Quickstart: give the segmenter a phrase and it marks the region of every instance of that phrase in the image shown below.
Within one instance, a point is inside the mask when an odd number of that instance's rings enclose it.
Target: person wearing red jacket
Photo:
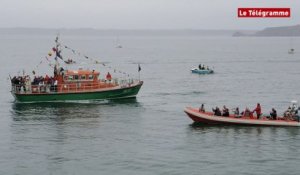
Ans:
[[[112,78],[111,74],[108,72],[106,76],[106,79],[110,82]]]
[[[258,119],[259,119],[262,113],[261,112],[261,108],[260,103],[257,103],[257,105],[255,109],[254,108],[253,113],[256,112],[257,118]]]

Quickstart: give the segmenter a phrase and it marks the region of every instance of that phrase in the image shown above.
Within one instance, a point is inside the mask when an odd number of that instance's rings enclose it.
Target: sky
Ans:
[[[245,29],[253,30],[262,29],[266,27],[294,25],[300,24],[300,0],[0,0],[0,28],[20,27],[37,28],[84,28],[107,29],[218,29]],[[282,7],[291,8],[291,17],[282,19],[278,18],[254,18],[237,18],[237,8],[243,7]]]

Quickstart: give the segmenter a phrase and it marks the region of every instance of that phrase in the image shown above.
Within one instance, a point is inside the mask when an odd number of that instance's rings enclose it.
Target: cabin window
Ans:
[[[68,80],[73,80],[73,76],[71,75],[69,75],[68,78]]]
[[[89,77],[88,77],[90,80],[93,79],[93,75],[89,75]]]
[[[86,76],[85,75],[81,75],[80,79],[83,80],[87,79],[86,78]]]
[[[74,75],[74,79],[77,80],[79,79],[79,76],[78,75]]]

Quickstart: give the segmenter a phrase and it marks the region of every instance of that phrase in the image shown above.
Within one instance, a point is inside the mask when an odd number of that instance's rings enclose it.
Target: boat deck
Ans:
[[[89,83],[85,82],[68,83],[60,84],[56,86],[48,84],[36,85],[12,85],[11,90],[12,94],[44,94],[75,93],[94,92],[110,90],[123,88],[126,87],[134,86],[138,83],[133,81],[129,82],[124,82],[120,83],[100,81],[96,83],[92,82]]]

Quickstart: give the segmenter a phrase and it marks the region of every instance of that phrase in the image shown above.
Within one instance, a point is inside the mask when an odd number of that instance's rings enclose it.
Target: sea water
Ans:
[[[143,80],[144,84],[136,99],[73,102],[61,103],[15,103],[10,91],[10,83],[9,76],[29,74],[34,70],[38,73],[51,75],[53,71],[45,57],[54,45],[55,33],[45,34],[21,34],[15,35],[2,34],[0,42],[1,77],[0,92],[0,174],[162,174],[270,174],[300,174],[300,128],[272,127],[210,126],[195,126],[183,111],[186,106],[199,107],[203,102],[207,111],[216,106],[238,107],[254,109],[257,102],[261,103],[263,113],[268,114],[273,106],[281,114],[290,104],[290,100],[300,100],[300,68],[300,47],[295,47],[295,54],[288,54],[290,38],[278,37],[248,37],[181,35],[164,36],[138,35],[118,36],[123,48],[116,48],[115,44],[116,36],[94,35],[75,35],[61,34],[60,38],[64,44],[82,54],[68,57],[80,60],[76,66],[81,67],[91,66],[91,61],[80,58],[83,54],[108,66],[93,65],[104,77],[109,70],[113,77],[123,78],[128,75]],[[215,73],[208,75],[191,74],[190,70],[201,63],[214,69]],[[295,46],[300,46],[300,38],[295,38]],[[114,69],[119,70],[124,73],[114,73]],[[140,76],[138,72],[138,63],[141,67]]]

